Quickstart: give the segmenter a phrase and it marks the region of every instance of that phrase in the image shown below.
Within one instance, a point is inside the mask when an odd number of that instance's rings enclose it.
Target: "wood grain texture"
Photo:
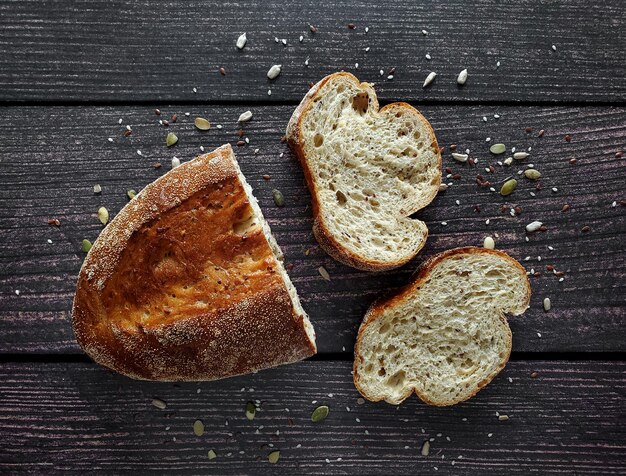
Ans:
[[[299,101],[310,82],[339,69],[359,73],[363,80],[380,81],[385,98],[406,100],[555,101],[622,101],[626,100],[626,4],[620,0],[597,3],[575,0],[548,2],[537,0],[506,2],[483,0],[470,5],[464,0],[445,2],[323,0],[319,2],[208,1],[172,2],[77,0],[72,2],[3,0],[0,4],[0,100],[21,101],[183,101]],[[273,64],[283,64],[283,74],[273,82],[265,76]],[[456,76],[466,67],[470,76],[463,89],[456,86]],[[248,32],[248,43],[243,51],[236,50],[235,41],[242,32]],[[439,73],[433,85],[425,91],[421,86],[430,70]],[[388,69],[396,68],[393,80],[387,80]],[[310,32],[309,23],[319,28],[316,34]],[[226,77],[218,73],[220,66],[226,69]],[[274,40],[287,39],[287,46]]]
[[[381,403],[356,403],[359,396],[352,383],[350,362],[306,362],[215,383],[173,385],[132,381],[88,364],[46,364],[0,363],[0,471],[6,474],[21,471],[50,474],[68,470],[81,474],[98,470],[108,472],[213,474],[474,474],[478,472],[492,474],[623,474],[626,470],[626,437],[624,403],[626,391],[626,362],[549,362],[511,362],[497,379],[470,401],[448,408],[428,407],[413,397],[399,407]],[[331,408],[328,418],[319,424],[310,422],[311,411],[323,403]],[[252,422],[246,419],[245,408],[249,400],[258,400],[261,408]],[[205,434],[195,437],[192,427],[197,418],[205,424]],[[275,466],[268,463],[267,453],[280,449],[281,459]],[[154,396],[168,403],[163,411],[150,404]],[[429,456],[421,456],[423,442],[432,438]],[[218,457],[210,461],[206,455],[212,448]],[[499,421],[497,414],[509,416],[509,421]]]
[[[319,249],[313,237],[309,195],[304,184],[302,172],[286,145],[279,142],[293,107],[253,107],[254,118],[244,128],[250,144],[234,150],[287,259],[295,267],[289,272],[317,331],[320,352],[351,352],[356,332],[367,307],[376,297],[405,283],[418,264],[435,253],[457,246],[480,245],[487,234],[495,237],[497,246],[522,262],[527,269],[541,272],[541,278],[531,278],[533,293],[530,309],[521,317],[511,319],[515,351],[625,351],[624,311],[626,304],[626,207],[618,205],[625,196],[626,159],[615,154],[626,147],[626,110],[622,108],[578,108],[454,106],[420,108],[433,125],[441,145],[447,148],[443,163],[462,178],[444,180],[454,184],[418,215],[429,226],[430,234],[426,247],[415,260],[399,270],[377,274],[357,271],[337,263]],[[104,204],[113,216],[127,201],[126,190],[139,189],[169,169],[172,155],[187,160],[199,153],[201,144],[208,150],[229,141],[238,141],[236,121],[243,107],[161,106],[162,119],[178,112],[179,121],[168,128],[159,126],[153,107],[14,107],[1,109],[5,124],[0,149],[0,351],[6,353],[80,352],[71,333],[70,312],[76,277],[84,255],[79,249],[82,238],[95,239],[102,228],[95,212]],[[530,181],[520,177],[518,189],[507,199],[475,184],[477,172],[497,184],[532,162],[543,175],[539,192]],[[530,158],[511,167],[499,166],[489,152],[486,136],[520,150],[532,147]],[[480,160],[475,168],[453,161],[448,146],[453,143]],[[196,115],[206,116],[215,126],[205,134],[194,129],[193,121]],[[549,228],[546,233],[525,234],[525,224],[540,219]],[[283,209],[274,206],[271,189],[281,189],[287,203]],[[168,130],[178,133],[179,143],[169,150],[164,143]],[[522,207],[522,215],[514,217],[500,211],[503,204]],[[563,283],[545,268],[548,264],[565,273]],[[541,306],[544,296],[552,299],[552,310],[546,314]],[[317,273],[320,266],[327,268],[332,280],[328,283]],[[134,132],[128,139],[121,136],[128,123]],[[103,194],[95,196],[91,188],[99,182]],[[487,164],[495,164],[496,174],[484,172]],[[47,224],[52,217],[61,220],[58,228]],[[566,202],[572,209],[565,214],[561,210]],[[158,161],[164,164],[158,171],[151,166]],[[538,130],[545,129],[545,136],[538,138]]]

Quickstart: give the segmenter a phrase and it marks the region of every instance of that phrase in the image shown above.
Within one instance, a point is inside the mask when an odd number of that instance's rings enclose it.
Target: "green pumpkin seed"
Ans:
[[[268,461],[273,464],[277,463],[280,457],[280,451],[272,451],[268,456]]]
[[[127,191],[127,194],[128,198],[132,200],[137,194],[137,192],[133,189],[131,189]]]
[[[504,183],[499,193],[503,196],[507,196],[511,194],[515,189],[517,185],[517,180],[513,179],[510,179]]]
[[[102,224],[106,225],[109,219],[109,214],[108,210],[104,207],[100,207],[98,211],[98,217]]]
[[[246,416],[248,420],[253,420],[255,416],[256,412],[256,407],[254,403],[250,401],[250,402],[247,403],[246,408]]]
[[[92,243],[88,240],[83,238],[81,246],[83,252],[86,253],[91,249],[92,245]]]
[[[194,124],[197,129],[204,131],[209,130],[211,126],[210,122],[206,119],[201,117],[196,117],[194,121]]]
[[[279,190],[275,189],[273,190],[272,191],[273,197],[275,204],[279,207],[283,207],[284,205],[284,198],[283,194]]]
[[[166,142],[167,147],[170,147],[174,145],[178,142],[178,138],[177,135],[171,132],[167,133]]]
[[[195,435],[199,437],[203,435],[204,433],[205,427],[202,421],[200,420],[196,420],[193,425],[193,430]]]
[[[316,408],[313,412],[311,416],[311,421],[315,423],[321,422],[322,421],[326,419],[329,413],[329,407],[324,405],[325,406],[320,406]]]
[[[535,169],[526,169],[524,173],[525,177],[532,180],[536,180],[540,178],[541,177],[541,173]]]
[[[505,152],[506,151],[506,147],[505,144],[499,143],[495,144],[493,144],[490,148],[490,152],[493,154],[501,154]]]
[[[208,451],[208,459],[211,460],[216,458],[217,456],[214,450],[212,449]]]

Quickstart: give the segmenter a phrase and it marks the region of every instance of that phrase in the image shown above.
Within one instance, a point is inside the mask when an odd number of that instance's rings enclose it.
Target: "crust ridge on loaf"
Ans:
[[[282,264],[282,254],[238,165],[230,145],[226,145],[173,169],[146,187],[105,227],[86,257],[79,275],[73,309],[73,326],[78,343],[96,362],[133,378],[170,381],[211,380],[242,374],[303,359],[316,352],[314,331]]]
[[[430,203],[438,192],[441,178],[441,156],[434,132],[427,120],[414,108],[406,103],[393,103],[379,109],[376,94],[371,84],[361,82],[351,74],[342,72],[329,75],[313,86],[296,109],[288,123],[286,136],[289,144],[302,166],[312,198],[315,235],[322,248],[337,260],[359,269],[370,270],[392,269],[406,263],[418,253],[425,243],[429,231],[423,222],[409,217]]]
[[[360,393],[370,400],[399,404],[414,392],[426,403],[438,406],[452,405],[470,398],[491,381],[505,365],[511,352],[512,335],[504,314],[520,315],[527,309],[530,298],[530,286],[525,270],[518,262],[501,251],[469,247],[453,249],[435,256],[421,266],[409,284],[391,296],[376,301],[367,312],[359,330],[355,347],[354,382]]]

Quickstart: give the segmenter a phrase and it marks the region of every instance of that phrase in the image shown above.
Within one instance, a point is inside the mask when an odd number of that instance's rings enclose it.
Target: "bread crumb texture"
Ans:
[[[209,380],[244,373],[301,359],[315,353],[314,331],[282,266],[282,256],[228,145],[175,168],[142,190],[103,231],[86,258],[79,276],[73,312],[74,329],[79,342],[90,356],[103,365],[135,378],[162,380]]]
[[[414,391],[426,403],[441,406],[454,404],[469,398],[494,378],[507,362],[511,351],[511,332],[503,313],[519,315],[528,307],[530,296],[530,285],[523,266],[503,252],[478,248],[460,248],[437,255],[425,263],[409,285],[393,296],[374,303],[368,312],[360,329],[355,350],[354,380],[359,391],[370,400],[399,404]]]
[[[373,87],[367,83],[361,83],[350,73],[337,73],[327,77],[314,86],[294,113],[287,130],[289,142],[305,169],[308,184],[314,197],[314,210],[316,217],[316,236],[324,248],[333,247],[329,252],[336,258],[358,268],[369,269],[387,269],[401,265],[417,254],[424,244],[428,233],[425,223],[409,216],[429,204],[437,193],[441,178],[441,157],[434,133],[429,123],[416,109],[405,103],[394,103],[380,109]]]

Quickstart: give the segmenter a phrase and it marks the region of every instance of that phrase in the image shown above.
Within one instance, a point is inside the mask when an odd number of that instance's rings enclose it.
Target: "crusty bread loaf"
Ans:
[[[299,360],[316,353],[315,334],[281,262],[282,255],[239,168],[229,144],[175,168],[146,187],[107,225],[87,255],[79,275],[73,310],[73,325],[78,342],[96,362],[133,378],[170,381],[187,380],[211,380],[245,373]]]
[[[438,191],[441,178],[441,156],[432,127],[418,111],[407,103],[394,103],[380,109],[373,87],[348,73],[337,73],[326,77],[312,87],[293,114],[287,128],[287,140],[302,165],[313,202],[314,233],[320,245],[335,259],[356,268],[367,270],[383,270],[398,267],[413,258],[424,245],[429,231],[423,222],[409,217],[432,201]]]
[[[365,398],[374,401],[384,400],[392,404],[399,404],[413,392],[426,403],[438,406],[452,405],[470,398],[495,377],[508,361],[511,349],[511,332],[503,313],[519,315],[527,309],[530,297],[530,286],[525,270],[517,261],[500,251],[469,247],[450,250],[435,256],[423,264],[409,284],[394,295],[375,302],[368,311],[360,328],[355,348],[354,381],[357,388]]]

